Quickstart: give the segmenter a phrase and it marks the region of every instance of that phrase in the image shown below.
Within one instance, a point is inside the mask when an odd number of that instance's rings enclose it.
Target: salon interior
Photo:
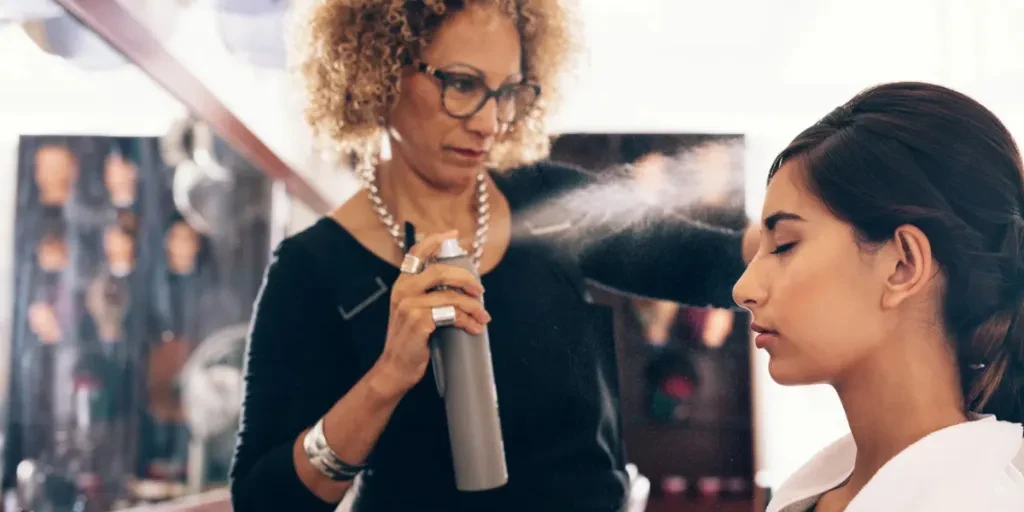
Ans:
[[[10,199],[0,211],[0,295],[0,434],[3,511],[231,511],[228,478],[239,418],[249,317],[273,248],[357,192],[361,184],[344,160],[321,152],[303,118],[303,102],[289,53],[290,27],[312,0],[0,0],[0,194]],[[1024,138],[1024,4],[1018,0],[804,0],[770,1],[588,0],[577,7],[584,50],[564,79],[564,101],[550,112],[551,158],[598,171],[628,165],[652,201],[684,170],[688,202],[732,208],[740,225],[759,217],[767,172],[776,154],[802,128],[867,85],[894,80],[932,81],[969,93],[997,112],[1016,136]],[[760,511],[787,475],[848,429],[835,392],[826,386],[781,387],[767,375],[767,356],[754,348],[746,312],[701,308],[595,290],[595,299],[613,309],[622,427],[631,478],[629,511]]]

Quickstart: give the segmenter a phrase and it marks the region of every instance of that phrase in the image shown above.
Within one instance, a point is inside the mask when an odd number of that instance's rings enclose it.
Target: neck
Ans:
[[[929,434],[944,428],[967,421],[955,358],[942,336],[937,334],[913,339],[906,337],[881,343],[886,348],[861,363],[841,378],[835,385],[846,414],[857,449],[854,470],[847,485],[856,491],[863,487],[884,464],[906,448]]]
[[[134,195],[129,193],[123,193],[115,195],[113,193],[111,196],[111,203],[114,207],[119,208],[125,208],[134,205]]]
[[[60,192],[48,191],[45,190],[41,191],[39,200],[42,205],[47,206],[60,206],[64,204],[66,199],[66,195]]]
[[[176,275],[183,276],[192,274],[195,268],[194,260],[189,259],[187,260],[183,259],[171,258],[168,265],[171,272]]]
[[[399,158],[393,158],[378,167],[378,183],[381,197],[398,223],[411,222],[420,234],[433,233],[456,229],[463,235],[474,233],[476,226],[476,178],[470,180],[468,186],[457,188],[443,188],[429,182]]]

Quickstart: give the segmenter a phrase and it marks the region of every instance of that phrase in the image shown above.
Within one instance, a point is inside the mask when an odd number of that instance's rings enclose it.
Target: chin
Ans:
[[[774,381],[779,384],[785,386],[808,385],[817,384],[827,380],[821,375],[800,364],[796,361],[788,360],[781,360],[775,356],[769,358],[769,374]]]
[[[466,166],[459,165],[443,164],[437,168],[431,181],[440,186],[447,189],[461,189],[472,186],[475,182],[477,175],[485,169],[482,165]]]

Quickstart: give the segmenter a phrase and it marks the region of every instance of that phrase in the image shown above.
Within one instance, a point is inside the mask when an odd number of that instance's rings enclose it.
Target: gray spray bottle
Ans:
[[[474,335],[456,326],[437,328],[432,339],[432,362],[438,390],[445,402],[454,466],[456,486],[460,491],[477,491],[497,488],[507,484],[508,478],[488,334],[486,326],[482,334]],[[479,279],[478,270],[470,257],[459,245],[456,239],[443,241],[435,262],[464,268]]]

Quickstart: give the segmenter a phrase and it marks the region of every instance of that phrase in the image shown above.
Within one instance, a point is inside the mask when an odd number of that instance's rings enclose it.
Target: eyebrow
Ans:
[[[768,231],[773,231],[778,223],[782,221],[802,221],[806,220],[794,213],[782,211],[777,211],[766,217],[763,223],[765,227]]]
[[[459,61],[455,61],[443,66],[436,67],[439,70],[449,72],[464,73],[467,71],[471,70],[480,77],[486,77],[487,73],[473,65]],[[519,71],[506,76],[503,81],[506,83],[510,81],[522,81],[522,72]],[[452,69],[453,67],[458,68],[469,68],[467,69]]]

